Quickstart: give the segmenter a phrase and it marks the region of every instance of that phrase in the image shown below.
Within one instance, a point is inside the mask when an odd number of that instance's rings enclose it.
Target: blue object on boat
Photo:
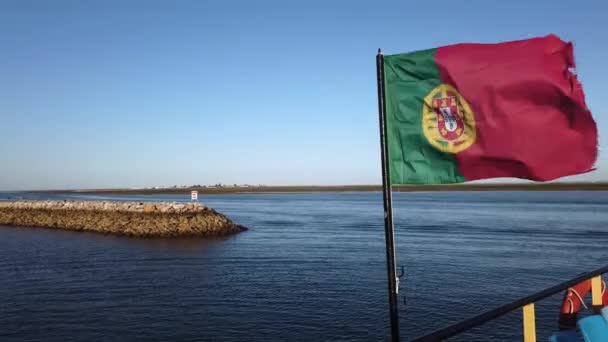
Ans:
[[[608,305],[607,307],[603,307],[601,310],[601,313],[604,319],[607,323],[608,325]]]
[[[608,342],[608,325],[603,316],[601,315],[592,315],[579,320],[578,322],[578,326],[583,337],[585,342]]]
[[[555,333],[551,336],[549,338],[549,342],[579,342],[580,340],[576,330],[572,329],[573,330],[568,330],[560,331]]]

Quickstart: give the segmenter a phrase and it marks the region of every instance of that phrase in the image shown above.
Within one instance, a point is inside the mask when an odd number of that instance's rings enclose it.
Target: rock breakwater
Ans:
[[[40,227],[79,231],[85,231],[109,234],[143,237],[211,236],[225,235],[239,232],[245,229],[234,223],[224,215],[210,208],[198,203],[140,202],[77,201],[14,201],[10,202],[0,202],[0,225],[6,225],[30,227]]]

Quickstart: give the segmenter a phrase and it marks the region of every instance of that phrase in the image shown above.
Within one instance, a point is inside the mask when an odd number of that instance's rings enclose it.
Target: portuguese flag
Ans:
[[[383,60],[387,134],[391,184],[427,184],[456,183],[474,180],[501,177],[512,177],[540,181],[547,181],[592,170],[597,157],[597,127],[585,102],[582,88],[574,72],[573,45],[551,35],[545,37],[495,44],[460,44],[410,53],[385,56]]]

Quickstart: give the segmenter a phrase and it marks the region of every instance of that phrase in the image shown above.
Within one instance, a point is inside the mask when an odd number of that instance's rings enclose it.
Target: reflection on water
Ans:
[[[136,340],[257,341],[377,341],[387,337],[388,325],[381,193],[316,193],[312,194],[254,194],[201,196],[202,201],[251,229],[238,235],[220,238],[141,239],[34,228],[0,227],[0,341],[119,341]],[[402,329],[408,338],[433,330],[553,284],[606,263],[608,240],[608,192],[466,192],[458,193],[397,193],[394,198],[398,264],[407,267],[402,293],[407,295],[407,306],[401,308]],[[521,318],[515,313],[460,338],[464,341],[520,340]],[[555,329],[560,296],[537,304],[538,332],[541,340]],[[189,196],[48,196],[42,198],[141,201],[145,200],[189,201]],[[0,192],[0,200],[17,195]],[[34,195],[18,195],[28,198],[41,198]]]

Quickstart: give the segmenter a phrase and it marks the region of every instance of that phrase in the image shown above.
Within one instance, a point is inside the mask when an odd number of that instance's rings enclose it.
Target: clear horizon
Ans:
[[[202,184],[332,185],[381,183],[380,171],[375,70],[375,55],[379,46],[387,55],[464,42],[492,43],[555,34],[575,44],[577,70],[600,133],[600,152],[596,172],[564,178],[559,181],[608,181],[608,158],[602,134],[608,127],[603,93],[608,73],[603,60],[608,48],[599,42],[606,40],[599,26],[608,5],[597,0],[564,8],[550,1],[494,3],[472,1],[456,6],[454,2],[442,1],[413,6],[397,2],[307,2],[185,1],[63,1],[45,2],[8,0],[0,3],[0,40],[3,50],[0,61],[0,190],[122,188]],[[449,11],[448,20],[426,16],[439,8]]]

